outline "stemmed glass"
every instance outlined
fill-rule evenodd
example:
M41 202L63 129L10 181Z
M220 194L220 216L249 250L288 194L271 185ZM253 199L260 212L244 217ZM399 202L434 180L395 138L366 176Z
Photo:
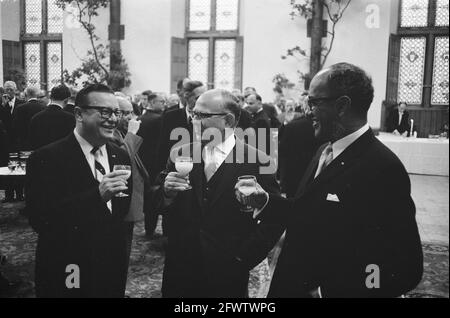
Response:
M179 174L180 173L183 177L186 177L189 184L184 191L192 189L189 179L189 173L192 171L193 167L193 161L191 157L177 157L175 160L175 168Z
M246 205L240 210L243 212L253 212L254 208L248 205L248 200L250 195L256 191L256 185L257 181L255 176L249 176L242 176L238 178L238 182L242 182L241 183L238 188L239 191L242 195L243 201L244 201Z
M128 180L130 178L131 174L131 166L127 165L114 165L113 170L113 171L117 171L126 172L126 174L119 176L124 179L124 181ZM121 192L115 195L115 197L119 198L128 197L129 195L125 193Z

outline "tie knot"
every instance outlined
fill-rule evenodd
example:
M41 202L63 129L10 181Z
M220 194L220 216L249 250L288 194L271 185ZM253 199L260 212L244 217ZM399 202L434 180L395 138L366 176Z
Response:
M93 147L91 151L91 155L92 154L95 156L99 149L99 147Z

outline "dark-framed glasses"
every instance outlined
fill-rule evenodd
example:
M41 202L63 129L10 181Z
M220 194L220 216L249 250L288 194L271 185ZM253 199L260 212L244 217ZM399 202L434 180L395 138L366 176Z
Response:
M315 97L307 96L306 100L307 102L308 107L311 109L315 107L319 107L321 103L325 101L330 101L338 99L335 97Z
M121 118L124 116L124 112L118 109L113 109L108 107L94 106L82 106L79 108L86 109L92 109L98 111L103 119L109 119L111 118L113 114L118 118L120 119Z
M198 120L206 119L219 116L225 116L229 114L230 113L205 113L196 111L192 111L192 118Z

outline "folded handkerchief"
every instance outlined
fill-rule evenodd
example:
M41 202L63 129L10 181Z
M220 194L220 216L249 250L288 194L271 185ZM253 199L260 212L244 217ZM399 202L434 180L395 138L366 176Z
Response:
M337 195L335 194L328 194L327 197L327 201L336 202L340 202L340 201Z

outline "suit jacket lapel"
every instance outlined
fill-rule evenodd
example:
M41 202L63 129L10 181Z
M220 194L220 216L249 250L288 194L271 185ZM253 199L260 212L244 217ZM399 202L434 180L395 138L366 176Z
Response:
M213 206L225 191L225 190L230 188L230 184L232 184L232 188L234 188L234 185L237 181L238 174L242 165L242 162L238 161L238 156L235 155L238 143L243 143L236 137L236 145L216 172L211 179L209 183L215 182L217 178L220 178L217 187L213 193L210 204ZM243 149L248 150L242 145L238 145L241 147L238 149Z
M69 162L72 161L71 167L79 169L77 175L81 176L85 179L87 184L91 183L92 184L96 184L99 182L95 178L83 152L80 145L76 139L73 133L67 137L67 151L65 152L67 155L67 159Z
M325 144L320 147L311 161L300 183L296 193L295 197L300 197L304 192L307 187L310 183L311 180L313 180L315 172L316 172L321 155L324 149L326 148L327 144Z
M353 165L359 158L359 157L370 144L375 141L375 137L371 129L365 133L347 148L347 149L331 162L331 164L322 171L314 180L309 187L305 188L304 194L310 191L320 185L335 177Z

